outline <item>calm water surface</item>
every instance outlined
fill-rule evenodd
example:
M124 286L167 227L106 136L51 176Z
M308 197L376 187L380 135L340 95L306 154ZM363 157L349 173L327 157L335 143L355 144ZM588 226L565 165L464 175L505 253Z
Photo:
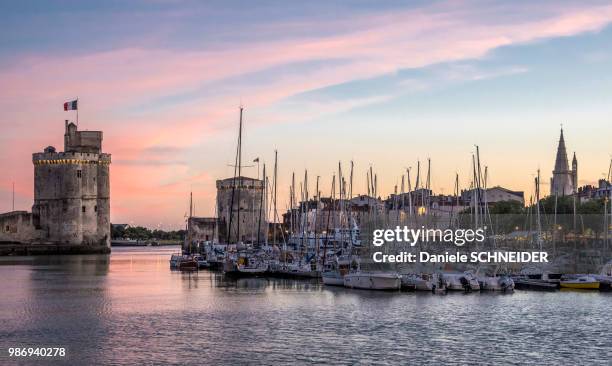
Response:
M0 258L0 364L254 364L309 364L322 363L345 364L427 363L434 364L612 364L612 293L566 292L546 293L517 291L513 294L451 294L444 296L421 293L385 293L324 287L316 282L272 279L247 279L228 281L216 273L205 271L190 274L170 271L168 259L175 248L118 248L109 256L71 256L20 258ZM8 359L8 348L18 346L67 347L67 357L63 359L23 360Z

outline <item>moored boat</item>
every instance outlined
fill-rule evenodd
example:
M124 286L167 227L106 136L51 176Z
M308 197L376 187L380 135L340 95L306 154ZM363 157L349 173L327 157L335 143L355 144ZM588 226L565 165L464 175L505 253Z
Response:
M363 272L360 271L347 274L344 277L344 286L348 288L358 289L379 290L399 290L401 287L401 276L395 273L383 273Z
M183 254L178 254L176 253L171 255L170 262L170 269L189 270L198 270L198 263L192 256Z
M600 288L600 282L591 276L580 276L576 278L561 279L560 284L561 288L576 289L584 289L595 290Z
M418 291L431 291L437 288L439 289L444 287L444 285L439 283L439 278L438 274L403 274L401 279L402 287L413 288Z
M344 286L344 276L349 273L351 269L357 271L359 268L359 258L356 256L343 255L335 259L330 268L322 272L321 276L324 284L326 285L339 286Z
M334 270L330 271L326 271L322 273L322 280L325 285L336 286L344 286L344 276L339 273L338 271L332 271Z
M446 286L447 290L458 291L480 291L480 285L478 281L474 275L470 272L457 273L453 272L446 272L442 274L443 280Z
M198 265L198 268L201 269L210 268L210 264L206 259L205 257L200 254L196 254L193 258L195 259Z

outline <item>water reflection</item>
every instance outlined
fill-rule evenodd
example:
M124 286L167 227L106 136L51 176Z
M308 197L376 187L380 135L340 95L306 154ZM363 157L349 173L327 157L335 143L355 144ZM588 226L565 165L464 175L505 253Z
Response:
M256 360L265 364L324 363L344 364L367 363L515 363L528 364L607 363L612 357L612 340L608 336L612 294L593 292L563 292L549 293L517 292L513 294L474 293L470 294L454 293L439 297L428 293L375 292L323 286L318 281L269 278L229 279L216 272L170 272L168 260L175 248L122 248L107 256L82 256L15 258L0 258L0 277L3 281L0 307L11 311L0 311L0 349L18 345L58 345L68 347L70 359L53 361L68 364L162 363L167 364L247 364ZM6 354L1 354L0 364L6 364ZM572 350L566 347L571 338Z

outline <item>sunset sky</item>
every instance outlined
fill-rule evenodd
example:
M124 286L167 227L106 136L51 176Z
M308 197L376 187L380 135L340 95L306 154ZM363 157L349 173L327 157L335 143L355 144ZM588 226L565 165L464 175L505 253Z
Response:
M232 176L240 104L245 106L243 146L245 163L258 157L271 169L276 148L279 153L279 199L284 209L292 170L301 178L307 168L313 193L315 177L321 175L321 189L326 195L340 159L347 171L350 160L355 162L355 192L365 192L366 171L371 164L377 173L382 196L392 192L405 169L432 158L432 183L435 193L451 193L456 171L464 189L469 183L470 165L475 143L480 146L482 164L489 166L490 183L532 194L533 175L541 168L543 181L549 183L562 122L569 155L577 152L580 185L594 183L607 172L612 148L612 10L611 2L525 2L331 1L284 2L182 1L4 1L0 6L0 212L11 211L12 181L16 186L16 209L30 210L33 202L33 167L30 155L49 145L63 148L64 119L75 119L74 112L63 112L63 102L79 97L80 129L104 130L103 150L111 154L111 222L166 228L182 228L192 189L197 216L214 215L215 180ZM256 168L245 168L245 175L257 177Z

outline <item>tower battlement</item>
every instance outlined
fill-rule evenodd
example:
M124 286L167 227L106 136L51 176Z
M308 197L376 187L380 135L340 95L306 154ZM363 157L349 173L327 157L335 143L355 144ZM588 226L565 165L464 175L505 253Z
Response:
M64 148L65 153L66 152L100 153L102 149L102 143L103 135L101 131L78 131L78 127L73 123L66 120L65 123Z

